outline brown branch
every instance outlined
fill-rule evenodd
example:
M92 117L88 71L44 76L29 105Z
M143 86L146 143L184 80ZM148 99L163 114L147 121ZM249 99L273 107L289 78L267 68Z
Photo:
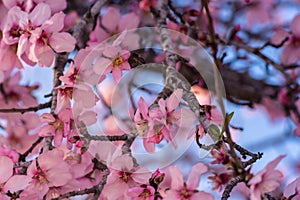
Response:
M227 200L230 196L230 194L232 190L239 182L243 182L244 180L244 176L242 175L240 175L236 177L231 180L226 186L223 192L222 197L221 199L223 200Z
M108 136L100 135L102 136L92 135L86 134L85 133L84 138L90 140L106 141L125 141L129 138L127 134L125 134L118 136Z
M43 139L43 137L39 137L30 147L27 151L20 155L18 162L25 162L26 158L33 150L38 144L40 144Z
M172 41L169 34L166 23L167 13L167 6L163 0L157 1L157 7L158 13L154 16L157 20L158 28L161 38L161 44L165 53L166 57L166 62L167 66L166 73L166 86L174 90L177 88L183 89L183 98L188 104L190 108L195 114L198 118L205 132L207 132L210 123L206 116L204 111L201 108L194 94L190 90L190 84L185 80L181 78L175 68L176 62L178 61L178 57L176 54L172 53L174 49L172 45Z
M214 28L213 20L209 9L207 0L202 0L202 7L203 5L206 12L206 14L208 21L208 29L210 33L211 43L212 51L212 55L214 59L214 61L218 68L220 69L221 64L220 63L217 57L218 47L217 43L216 42L216 36Z
M76 39L77 43L77 47L78 45L81 49L83 46L83 44L80 44L81 39L83 31L84 31L86 26L91 23L92 23L95 18L99 15L101 9L106 2L106 0L99 0L95 2L83 16L78 24L75 25L73 29L73 37Z
M42 109L49 108L50 108L51 104L51 102L46 102L48 103L40 104L37 106L25 108L14 108L4 109L0 109L0 112L5 113L16 113L16 112L20 113L24 114L22 113L34 111L35 112Z

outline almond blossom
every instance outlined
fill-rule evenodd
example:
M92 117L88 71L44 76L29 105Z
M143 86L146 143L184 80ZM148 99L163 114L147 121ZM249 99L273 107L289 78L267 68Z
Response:
M126 154L117 157L113 160L111 165L109 165L110 173L107 179L107 183L104 188L102 193L104 198L113 199L122 199L126 198L126 193L129 188L135 187L142 184L147 184L150 177L150 174L148 170L140 168L134 167L133 158Z
M110 36L117 34L126 30L137 28L140 22L140 20L136 14L134 13L128 13L122 16L118 9L117 9L113 7L108 7L105 14L103 16L101 21L101 23L99 19L97 20L97 24L94 31L90 33L90 39L89 44L91 45L99 43L103 41ZM127 44L127 46L130 46L134 48L139 46L138 41L139 36L136 34L130 34L130 38L127 39L131 42L125 41L123 42ZM104 28L100 27L100 23L102 24Z
M53 15L50 19L43 23L41 27L34 30L30 38L30 44L31 42L29 58L31 61L36 62L41 66L46 65L44 66L49 66L52 64L55 55L54 52L60 53L63 52L70 52L74 49L76 42L75 38L70 35L69 33L65 32L60 32L64 26L64 20L65 14L61 12Z
M27 176L31 177L31 180L28 185L21 194L21 199L28 200L33 198L30 197L35 196L35 199L41 200L51 187L60 187L66 185L72 178L71 168L64 159L64 153L62 150L54 149L54 150L46 152L42 154L36 159L31 163L27 170Z
M157 144L161 142L164 137L168 143L170 140L176 148L176 142L172 139L176 136L178 128L188 127L194 123L194 114L189 110L185 108L176 109L179 105L183 93L182 89L178 89L169 97L168 102L161 98L158 102L158 107L153 108L149 112L149 116L157 121L161 123L162 127L159 131L154 133L154 135L148 135L148 142L151 142Z
M70 109L64 109L59 113L57 117L53 116L53 115L48 113L44 113L41 117L41 121L43 122L47 122L49 124L44 126L39 130L39 134L41 137L45 137L54 136L54 145L56 146L60 146L63 138L68 136L70 133L71 118L71 114L72 114Z
M95 64L94 69L95 72L100 75L105 75L111 72L115 81L118 82L121 80L122 76L122 70L128 70L131 68L129 62L128 64L128 59L130 56L130 52L121 48L117 46L110 46L104 49L102 57L99 58Z
M212 195L208 193L201 191L197 189L199 185L200 181L200 176L207 171L208 168L202 163L197 163L197 164L193 166L189 175L188 178L187 182L184 182L183 175L181 171L175 166L171 166L169 169L171 176L172 180L171 181L171 187L168 191L167 189L164 199L167 200L181 199L184 200L194 200L203 199L210 200L214 199Z
M274 160L269 163L266 167L252 177L249 182L251 194L251 197L250 195L251 200L260 200L262 195L265 193L271 192L281 185L280 184L280 183L283 177L283 175L279 170L275 170L275 168L280 161L285 157L283 156L279 156Z

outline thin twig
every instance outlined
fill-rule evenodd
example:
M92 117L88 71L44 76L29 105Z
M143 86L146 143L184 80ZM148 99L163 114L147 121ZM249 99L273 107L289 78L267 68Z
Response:
M26 108L14 108L4 109L0 109L0 112L5 113L16 113L16 112L20 113L24 114L22 113L34 111L35 112L42 109L49 108L50 108L51 104L51 102L46 102L48 103L40 104L37 106L30 107Z

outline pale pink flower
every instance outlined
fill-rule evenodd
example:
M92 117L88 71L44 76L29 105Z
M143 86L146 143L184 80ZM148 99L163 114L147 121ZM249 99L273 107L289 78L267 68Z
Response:
M300 22L300 16L298 13L293 19L290 25L290 28L291 34L286 31L282 29L275 30L275 34L272 36L271 41L274 44L279 44L287 37L289 37L288 41L284 44L281 55L281 60L283 64L288 65L296 63L300 58L300 28L299 30Z
M29 59L34 62L38 62L39 66L50 66L53 62L55 54L54 51L58 53L65 52L70 52L74 49L76 42L75 38L70 35L69 33L65 32L60 32L64 26L64 19L65 15L62 11L54 15L48 20L42 24L42 26L33 30L30 39L31 44L30 49Z
M117 46L109 46L103 51L103 55L99 58L95 64L94 69L96 73L101 75L105 75L111 72L115 81L118 82L121 80L122 76L122 70L128 70L131 68L128 62L128 58L130 57L130 52L121 48Z
M67 70L65 74L64 75L59 77L60 80L66 85L71 86L73 87L79 75L79 69L74 67L74 62L71 62L70 65Z
M171 176L172 180L171 181L171 185L170 189L166 191L164 199L166 200L183 199L197 200L201 199L212 200L214 199L212 195L203 191L200 191L197 189L199 185L200 181L200 177L203 173L207 172L207 166L206 166L202 163L198 163L192 167L190 174L189 174L187 182L184 182L184 178L182 172L175 166L171 166L169 169Z
M149 115L149 112L148 107L144 99L141 97L138 103L138 107L134 116L135 128L136 126L137 134L142 137L143 137L143 144L147 152L154 152L155 150L155 144L153 143L149 143L148 139L148 135L152 135L151 136L157 132L155 131L160 131L155 129L156 128L154 125L156 120L152 120Z
M67 184L72 178L71 168L64 159L64 153L62 150L54 149L54 150L46 152L42 154L36 159L31 163L27 170L27 176L31 177L31 180L28 186L24 190L21 194L21 199L30 199L30 195L37 195L37 199L43 199L44 195L48 192L51 187L61 187Z
M107 38L118 33L122 32L126 30L137 28L139 24L140 20L138 16L134 13L129 13L122 16L118 9L117 9L113 7L108 7L105 14L102 16L102 20L97 20L97 24L95 29L90 35L90 40L89 45L93 45L93 44L102 42L103 41ZM124 45L127 46L138 47L138 40L139 36L136 34L130 34L130 39L128 36L128 41L124 41L123 43L128 45ZM105 27L105 29L101 28L100 23Z
M276 160L271 161L268 165L259 172L253 176L250 180L248 184L250 185L251 197L250 195L251 200L260 200L262 195L265 193L271 192L281 185L280 184L280 183L283 177L282 173L278 170L275 170L275 168L280 161L284 158L284 156L280 156L275 159Z
M71 122L72 114L70 109L64 109L59 113L57 117L55 117L51 114L47 113L45 113L41 116L41 120L42 122L46 122L49 124L44 126L39 130L39 134L41 137L45 137L54 136L54 144L56 147L61 145L61 143L63 138L68 136L70 132L70 126Z
M300 198L300 178L297 178L286 186L283 193L284 197L285 197L291 200L299 200Z
M123 199L126 197L126 193L129 188L136 187L139 185L143 184L147 184L150 177L150 174L148 170L134 167L133 158L128 155L129 154L125 154L118 157L117 156L109 167L110 173L107 179L107 183L104 187L102 194L104 198L113 199Z
M152 119L157 121L161 123L162 127L159 131L154 133L154 135L148 135L148 142L156 143L156 144L160 143L165 138L167 142L171 141L176 148L176 144L173 139L176 135L179 127L188 127L194 123L194 114L189 109L183 108L178 109L183 92L182 89L177 89L169 98L167 101L161 98L158 102L158 107L154 108L149 111L149 115Z

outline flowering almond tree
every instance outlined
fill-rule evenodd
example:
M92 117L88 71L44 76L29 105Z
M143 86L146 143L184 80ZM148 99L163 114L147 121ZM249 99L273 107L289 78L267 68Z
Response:
M300 114L299 84L300 42L300 0L294 0L190 0L186 1L174 0L111 0L0 0L0 199L42 200L83 199L118 200L147 200L245 199L258 200L263 199L300 200L299 160Z

